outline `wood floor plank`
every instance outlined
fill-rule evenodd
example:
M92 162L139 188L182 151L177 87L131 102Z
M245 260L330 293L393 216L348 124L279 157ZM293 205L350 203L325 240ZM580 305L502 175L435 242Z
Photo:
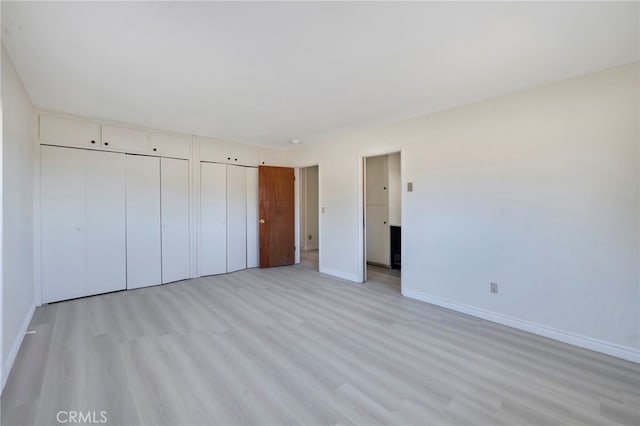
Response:
M399 272L370 266L368 283L355 284L317 272L317 252L304 252L302 265L264 270L256 269L46 305L37 309L30 328L36 332L25 339L2 396L1 424L26 426L56 424L55 414L61 410L107 411L108 425L376 425L514 425L640 425L640 366L400 296Z

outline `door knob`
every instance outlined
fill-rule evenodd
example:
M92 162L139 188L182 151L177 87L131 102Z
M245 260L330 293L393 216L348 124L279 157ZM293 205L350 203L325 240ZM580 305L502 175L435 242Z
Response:
M260 219L259 223L260 222L262 224L266 223L265 222L265 220L264 219Z

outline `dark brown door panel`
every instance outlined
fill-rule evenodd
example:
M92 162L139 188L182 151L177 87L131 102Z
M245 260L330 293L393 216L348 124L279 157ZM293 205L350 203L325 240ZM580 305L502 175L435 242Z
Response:
M276 266L293 265L295 253L294 220L294 168L259 166L259 173L260 256L260 267L264 268Z

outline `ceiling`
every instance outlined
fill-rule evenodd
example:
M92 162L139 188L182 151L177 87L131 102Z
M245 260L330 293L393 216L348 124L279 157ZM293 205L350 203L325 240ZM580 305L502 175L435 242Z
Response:
M51 110L246 143L287 148L293 138L307 144L375 124L396 121L639 60L639 3L264 3L190 3L182 2L104 3L97 2L45 3L2 1L2 39L35 106Z

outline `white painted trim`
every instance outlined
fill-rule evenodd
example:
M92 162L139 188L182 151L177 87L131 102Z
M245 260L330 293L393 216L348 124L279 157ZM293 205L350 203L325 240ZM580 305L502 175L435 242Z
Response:
M33 300L17 336L11 348L11 351L8 353L7 358L4 362L2 372L2 381L0 389L4 389L8 377L24 338L32 319L36 308L36 301Z
M195 136L191 136L190 149L191 155L189 163L190 175L190 194L189 198L190 210L190 278L196 278L200 276L198 272L199 240L199 223L200 201L200 144Z
M319 272L325 274L357 283L361 283L358 276L354 274L347 273L342 271L326 268L320 265Z
M42 306L42 288L41 265L41 211L40 207L41 203L41 147L38 139L39 127L39 116L34 110L32 114L33 146L33 204L33 221L32 225L33 239L33 281L36 306Z
M301 255L302 243L300 230L301 224L301 220L300 201L302 188L300 184L301 178L301 168L294 168L294 239L295 243L294 258L294 264L299 264L301 261Z
M3 233L3 225L4 221L3 217L4 203L0 201L0 365L4 365L4 349L3 345L4 339L4 315L2 312L4 304L3 298L4 296L4 285L3 278L4 274L3 269L4 256L3 251L4 240ZM3 101L0 89L0 200L4 200L3 189L3 177L4 173L3 168L3 154L4 150L3 141L3 136L4 132L3 125ZM0 373L0 395L4 385L4 375ZM1 61L1 57L4 53L4 46L0 43L0 63ZM1 77L0 79L0 87L1 85Z
M358 201L359 205L358 212L358 221L357 225L358 231L358 266L358 282L362 283L367 280L366 247L367 242L366 239L365 225L366 211L366 190L365 186L366 178L366 156L359 156L358 169Z
M320 165L320 163L317 164L318 170L318 177L317 181L318 185L317 191L318 201L317 209L318 207L318 233L317 237L318 247L318 271L322 262L322 238L321 238L323 226L322 225L322 189L322 185L321 174L323 169Z
M633 362L640 363L640 350L635 349L576 334L494 312L464 304L454 302L434 296L429 295L417 290L408 289L403 286L401 295L414 299L459 312L541 336L579 347L602 353Z
M321 252L320 248L321 244L321 224L322 220L321 201L320 165L318 163L294 168L296 177L295 184L295 230L296 234L295 239L297 243L295 256L295 264L301 263L301 250L305 251L309 250L305 236L306 232L301 232L302 215L306 213L306 191L305 187L307 182L306 169L313 167L318 167L318 186L317 190L318 202L318 233L316 237L318 245L314 250L318 250L318 266L321 262ZM304 203L301 202L303 194L305 198ZM301 209L301 204L304 204L305 210Z
M365 224L366 212L366 160L367 158L400 153L400 158L401 186L400 190L401 198L401 220L404 225L404 215L406 210L404 205L405 201L404 188L404 160L403 150L400 146L388 151L363 153L359 155L358 178L358 200L359 204L358 219L358 240L360 243L358 249L358 257L359 269L357 282L365 282L368 278L366 272L367 267L366 258L366 228ZM401 271L401 280L400 284L402 293L402 268ZM402 241L401 243L401 252L404 249Z

